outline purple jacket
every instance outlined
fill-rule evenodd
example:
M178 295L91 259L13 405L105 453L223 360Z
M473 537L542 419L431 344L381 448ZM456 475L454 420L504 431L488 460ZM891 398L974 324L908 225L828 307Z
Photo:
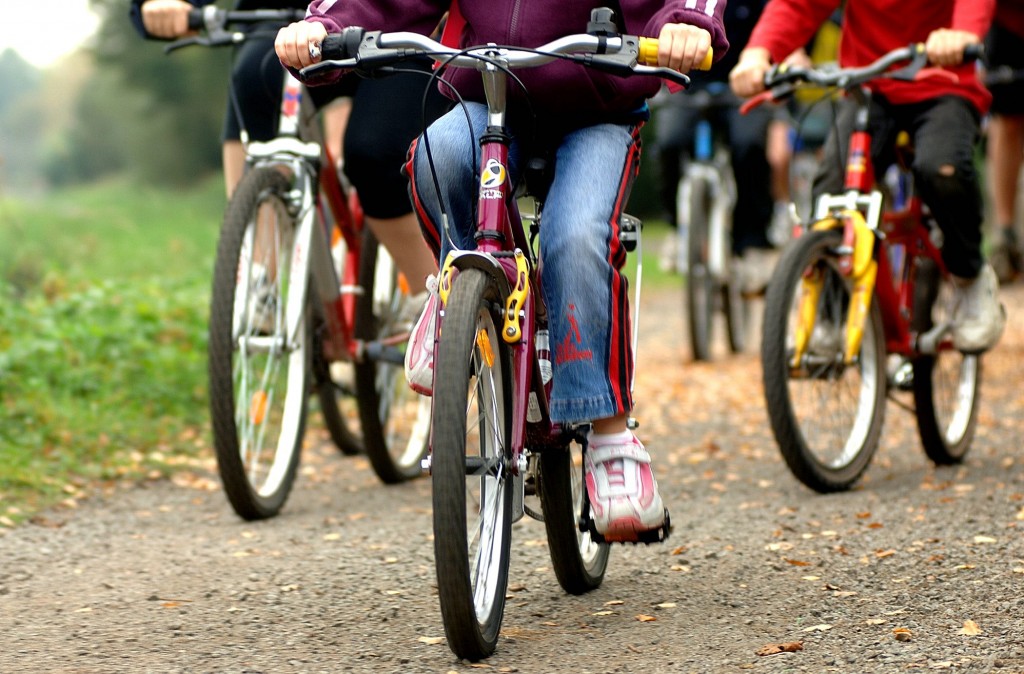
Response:
M534 108L538 113L573 117L575 121L589 123L635 111L643 101L656 93L661 85L660 79L649 77L620 78L565 61L556 61L545 66L515 71L525 84ZM534 47L569 34L585 32L591 9L609 5L608 0L459 0L459 6L466 23L461 35L460 46L493 43ZM333 34L346 26L358 26L368 30L405 31L432 34L452 0L312 0L306 21L320 21ZM620 0L625 31L630 34L656 37L666 23L686 23L706 29L711 35L716 61L727 51L728 45L722 19L726 0ZM468 100L483 100L480 76L474 70L452 69L444 77ZM524 96L514 84L509 91L510 101L515 102Z

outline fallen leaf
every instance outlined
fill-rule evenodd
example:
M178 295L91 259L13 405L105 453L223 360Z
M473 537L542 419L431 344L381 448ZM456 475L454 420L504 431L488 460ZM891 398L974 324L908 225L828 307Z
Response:
M551 621L546 621L541 623L541 625L554 627L559 625L558 624L558 623Z
M664 609L675 608L677 603L671 602L662 602L664 603L657 604L655 608Z
M610 606L623 605L625 602L622 600L611 600L604 603L604 606Z
M679 555L685 553L687 550L686 546L678 546L672 550L670 554L673 555Z
M443 643L446 639L443 637L433 637L421 636L416 640L419 642L430 645L434 645Z
M768 644L757 650L755 654L759 656L766 656L786 652L795 652L803 650L802 640L794 642L789 642Z
M323 540L328 541L335 541L340 540L342 534L338 533L329 533L323 536Z
M960 634L968 636L974 636L982 634L984 632L974 620L965 620L963 626L959 631Z
M802 630L804 632L818 632L827 631L832 629L832 625L828 624L819 624L812 626L808 627Z
M611 610L602 610L594 613L591 615L598 616L602 616L615 615L616 612Z
M912 634L910 630L903 627L893 628L893 635L897 641L908 641L912 639Z
M879 550L875 552L875 556L880 559L888 557L896 554L896 550L892 549L887 550Z
M658 619L653 616L642 614L640 614L634 617L636 620L642 622L652 622Z
M974 537L974 542L977 544L986 544L997 543L998 541L997 539L989 536L982 535L978 535Z
M813 563L796 559L785 558L784 556L783 561L791 565L802 567L811 566Z
M932 669L948 669L953 667L952 661L943 661L939 662L930 663L929 668Z
M872 618L873 619L868 619L864 622L869 625L877 625L882 624L886 622L884 619Z

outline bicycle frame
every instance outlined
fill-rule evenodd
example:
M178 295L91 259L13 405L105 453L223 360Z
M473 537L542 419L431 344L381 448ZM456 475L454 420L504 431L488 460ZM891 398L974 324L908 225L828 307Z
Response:
M936 353L939 348L952 348L945 337L951 327L949 323L940 324L921 334L916 332L913 325L916 277L914 260L924 257L934 261L943 276L947 274L939 249L933 241L920 197L912 195L901 210L885 210L884 195L875 186L874 166L870 154L872 138L868 128L871 93L866 88L854 88L851 93L858 106L854 129L849 138L845 171L845 193L840 195L822 195L817 202L813 229L843 228L843 246L839 262L841 271L853 280L854 286L851 302L857 307L848 314L845 362L850 365L858 351L872 297L877 301L882 316L887 352L909 357ZM818 297L812 286L815 281L805 278L805 299L794 362L798 362L806 347L814 321L812 303ZM908 140L901 137L897 145L906 145Z

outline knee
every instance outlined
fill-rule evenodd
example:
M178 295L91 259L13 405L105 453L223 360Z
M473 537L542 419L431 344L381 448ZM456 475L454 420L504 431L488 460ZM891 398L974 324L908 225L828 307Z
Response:
M938 199L957 198L968 192L976 179L973 164L969 161L957 161L946 158L939 160L919 159L915 162L914 171L923 191Z

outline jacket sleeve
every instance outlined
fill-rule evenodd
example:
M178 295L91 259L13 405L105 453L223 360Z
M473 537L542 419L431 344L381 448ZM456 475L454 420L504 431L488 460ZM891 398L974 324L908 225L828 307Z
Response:
M996 5L996 0L959 0L955 3L951 28L969 32L982 39L988 31L994 17Z
M356 26L370 30L399 31L408 31L429 35L433 32L451 3L451 0L376 0L372 2L348 2L344 0L313 0L309 6L306 21L317 21L323 23L329 33L336 33L348 26Z
M693 25L707 30L711 35L714 58L716 62L728 51L729 45L725 30L723 16L727 0L670 0L666 2L657 3L662 6L644 25L642 36L657 37L666 24L673 23ZM629 26L640 25L630 21Z
M766 6L754 29L747 46L766 48L769 52L773 61L779 63L797 49L807 44L818 30L829 18L839 6L839 0L771 0ZM962 0L969 4L976 0Z
M157 39L146 32L142 19L141 7L147 0L131 0L130 13L130 19L132 23L141 36L147 39ZM186 0L191 4L197 7L201 7L212 3L215 0Z

